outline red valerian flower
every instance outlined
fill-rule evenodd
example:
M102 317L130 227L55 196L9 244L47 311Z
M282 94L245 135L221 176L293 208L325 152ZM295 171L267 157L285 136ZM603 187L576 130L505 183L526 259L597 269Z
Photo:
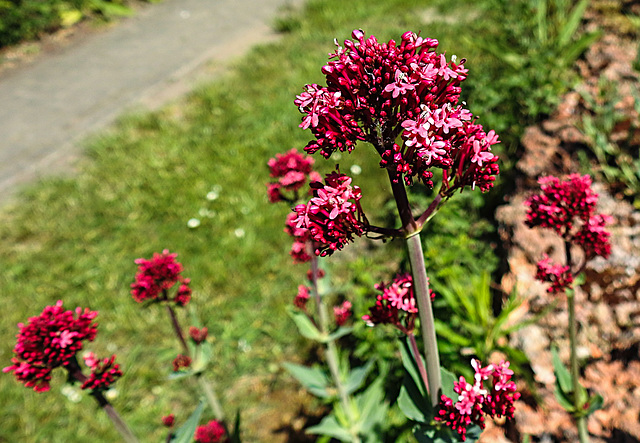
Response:
M268 189L269 201L273 203L281 201L294 201L297 197L296 193L307 183L307 179L312 182L320 180L319 174L312 169L314 159L309 156L299 154L296 149L292 149L284 154L276 154L276 157L269 160L268 164L271 177L278 179L277 182L267 184ZM291 194L289 195L283 194L283 190Z
M482 367L478 360L473 360L472 365L475 371L473 384L467 382L465 378L461 376L458 382L454 382L454 391L459 394L456 401L442 394L438 412L433 419L443 422L460 435L462 440L465 441L468 427L475 424L484 430L485 426L485 415L492 417L504 417L512 420L515 411L514 402L521 396L516 390L516 384L510 379L514 372L509 369L509 362L503 361L499 364ZM489 380L492 388L486 388Z
M543 259L537 264L537 268L536 279L542 282L548 282L552 284L547 291L553 294L564 293L566 289L570 289L573 282L573 277L569 266L564 266L552 263L551 259L545 255Z
M15 355L12 359L13 365L4 368L3 372L13 372L19 382L24 383L26 387L33 387L36 392L49 391L52 370L61 366L65 367L75 360L75 356L83 347L83 341L93 341L97 332L97 324L92 321L99 313L78 307L75 311L64 310L62 301L58 301L54 306L47 306L39 316L30 318L27 324L19 323L18 326L20 330L17 336L17 342L13 351Z
M306 311L306 305L310 297L309 292L309 288L303 285L299 285L297 294L294 300L294 306L299 309Z
M161 420L164 426L168 427L170 428L174 426L175 422L175 416L174 414L170 414L162 417Z
M208 328L206 327L199 329L197 327L191 326L189 329L189 334L191 338L194 342L195 344L199 344L205 341L208 335Z
M309 230L303 227L297 227L297 215L294 211L287 215L287 217L284 231L295 239L291 249L290 254L292 256L294 263L303 263L311 261L311 255L309 255L309 250L312 246L312 238Z
M466 79L468 71L464 66L464 59L457 63L455 56L448 62L444 54L436 53L438 40L423 38L411 32L403 34L400 42L379 43L373 35L367 38L361 30L355 30L352 34L353 40L344 40L344 48L339 45L322 71L326 79L326 86L308 85L294 102L304 116L300 127L311 130L316 139L308 143L305 150L312 154L318 151L327 159L336 151L352 151L359 140L373 143L381 156L380 166L391 171L398 181L402 176L408 185L416 178L432 188L433 168L444 170L443 183L446 193L466 186L479 187L483 192L491 188L499 169L497 163L498 157L491 153L491 146L499 142L494 131L485 132L481 125L476 124L472 113L460 103L461 82ZM400 135L402 143L395 143Z
M165 291L173 287L176 283L180 282L181 284L174 300L178 306L184 306L190 299L191 291L188 286L190 281L180 275L183 269L182 264L176 261L177 254L171 253L165 249L162 254L154 253L153 258L149 259L139 258L134 261L138 266L138 271L135 278L135 282L131 286L131 293L134 299L140 303L149 300L169 301L167 299L158 298L165 295Z
M563 181L553 176L542 177L538 181L541 187L541 192L530 197L525 203L528 206L526 224L531 228L538 226L551 229L563 237L568 236L577 218L586 224L594 214L598 196L591 188L591 178L587 175L571 174Z
M589 219L573 237L573 241L582 248L585 253L587 260L599 256L606 259L611 255L610 233L604 229L605 225L613 222L613 217L599 214L591 217Z
M409 334L413 332L415 325L415 320L418 315L418 310L413 288L412 276L408 273L396 275L391 283L382 282L375 285L375 288L383 293L377 296L375 305L369 308L369 314L362 317L365 322L370 326L374 326L378 324L391 324L404 333ZM436 295L431 290L431 299Z
M91 369L91 373L87 380L81 385L81 389L89 389L94 392L107 390L115 381L123 375L118 364L115 363L115 355L98 361L93 353L88 353L84 358L86 364Z
M348 301L344 301L342 304L333 308L335 321L337 326L343 326L346 322L352 315L352 304Z
M194 438L197 443L218 443L225 442L229 439L226 438L226 431L223 425L219 421L213 420L206 424L207 425L198 426L195 432Z
M361 198L361 192L359 187L351 185L352 178L338 172L332 172L326 176L325 183L315 182L311 184L313 191L313 198L305 205L298 205L295 209L297 216L293 221L296 228L306 229L314 243L316 255L324 256L331 255L334 251L342 249L346 244L353 240L354 235L360 236L365 233L366 219L359 202Z
M172 364L173 366L173 372L177 372L184 368L185 369L189 368L191 366L192 360L190 357L182 354L178 354L178 356L174 359Z

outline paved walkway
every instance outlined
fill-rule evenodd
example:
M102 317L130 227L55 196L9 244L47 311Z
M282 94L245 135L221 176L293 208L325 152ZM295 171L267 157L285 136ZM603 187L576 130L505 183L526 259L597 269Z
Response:
M9 71L0 76L0 196L10 195L22 184L48 173L66 170L79 151L79 141L92 132L107 125L127 109L156 106L189 90L197 79L199 68L211 63L222 66L255 44L275 36L270 27L280 7L290 4L292 0L165 0L161 3L145 7L134 17L127 19L110 29L94 33L52 54L45 54L29 65Z

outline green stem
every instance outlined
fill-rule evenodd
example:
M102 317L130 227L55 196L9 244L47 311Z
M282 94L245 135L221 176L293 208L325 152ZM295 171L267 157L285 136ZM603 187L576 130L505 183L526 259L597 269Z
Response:
M426 389L430 389L427 387L429 386L427 373L422 360L417 344L415 336L411 331L407 335L409 339L411 348L413 355L413 357L416 362L421 377L424 385Z
M207 400L213 411L215 420L224 421L224 413L220 403L211 385L202 375L203 374L198 374L196 377L201 388L204 393Z
M326 358L328 366L342 406L351 427L355 421L351 407L350 398L342 381L340 373L337 348L334 340L329 340L326 344ZM320 332L324 335L328 335L328 328L329 330L327 308L319 291L317 279L318 273L318 258L313 252L311 255L312 289L316 302L319 318ZM360 443L360 438L356 432L352 432L352 443Z
M430 398L433 406L438 405L441 387L440 364L435 328L428 281L422 248L419 234L416 234L406 239L412 271L414 292L417 301L426 362L426 369L427 373Z
M577 323L575 313L575 291L572 289L567 292L567 299L569 322L570 358L570 370L572 382L573 396L573 403L576 410L579 411L584 406L580 397L581 387L579 380L580 375L577 354ZM580 443L590 443L587 427L587 417L583 415L578 415L576 421ZM567 266L571 268L572 264L571 249L571 244L565 240L565 253Z

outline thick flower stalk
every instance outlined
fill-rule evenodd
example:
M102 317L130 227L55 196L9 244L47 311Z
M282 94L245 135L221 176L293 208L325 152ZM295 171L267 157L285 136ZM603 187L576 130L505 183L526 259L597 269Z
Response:
M450 398L445 395L441 396L440 406L434 420L442 422L459 434L462 440L466 441L466 433L469 426L476 425L483 429L485 428L485 416L496 418L503 417L507 419L513 419L515 409L514 402L521 396L516 390L516 384L510 379L514 372L508 368L511 363L503 361L498 364L491 364L483 368L478 360L472 360L472 365L475 371L473 384L467 382L465 378L461 376L458 382L454 382L454 391L459 394L456 400Z

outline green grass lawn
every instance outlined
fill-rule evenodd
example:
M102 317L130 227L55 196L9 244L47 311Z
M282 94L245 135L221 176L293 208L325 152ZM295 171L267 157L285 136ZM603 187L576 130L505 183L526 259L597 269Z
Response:
M312 136L297 127L301 119L292 101L306 83L321 82L320 68L333 48L333 38L346 39L355 27L386 41L410 29L441 40L441 50L471 58L471 47L462 37L472 25L462 17L457 20L433 20L434 2L401 0L311 1L302 13L286 14L278 26L288 30L277 43L256 48L236 63L232 72L158 112L124 117L111 130L87 142L87 152L74 178L46 179L30 187L0 213L0 248L2 252L0 299L5 307L0 326L2 367L9 365L18 322L40 313L44 306L62 298L66 307L86 306L99 311L99 337L86 347L104 356L116 353L126 375L116 384L118 395L112 402L143 441L160 441L164 436L159 417L173 411L182 422L195 404L194 391L187 381L167 381L166 377L178 348L163 310L136 305L128 291L137 267L132 260L166 248L178 254L195 293L192 302L202 323L209 327L216 354L208 374L216 381L229 415L242 408L245 441L276 441L270 434L280 411L296 414L295 403L302 398L295 383L280 369L280 361L306 359L300 352L302 343L285 313L307 268L292 265L288 253L290 242L282 231L286 207L266 202L267 159L294 146L301 149ZM0 376L0 397L4 402L0 441L19 442L118 441L117 434L87 394L76 404L63 395L63 371L58 371L50 393L38 394L15 382L11 375ZM357 162L366 173L356 179L365 193L365 210L372 221L385 214L379 208L390 196L375 156L364 147L341 159L342 170ZM189 229L186 221L194 217L201 220L200 227ZM213 188L219 195L214 201L205 197ZM338 255L331 260L340 267L345 258ZM336 163L318 161L326 171ZM187 326L190 313L186 309L181 316ZM291 393L284 401L278 391Z

